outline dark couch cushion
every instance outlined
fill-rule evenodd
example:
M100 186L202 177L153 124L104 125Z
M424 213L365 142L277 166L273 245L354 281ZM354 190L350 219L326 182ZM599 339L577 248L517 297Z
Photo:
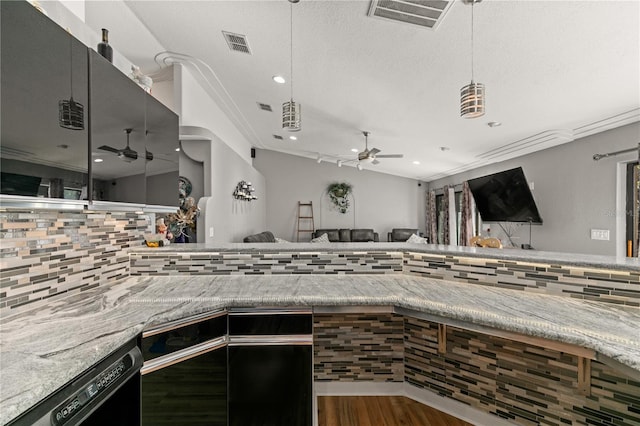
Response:
M313 237L313 238L317 238L326 233L330 242L340 242L340 233L338 229L319 229L314 232Z
M393 242L404 242L408 239L414 234L418 235L418 230L410 228L395 228L390 232L388 234L388 241Z
M272 232L268 231L264 231L264 232L257 234L246 236L243 241L246 243L264 243L266 242L271 243L275 243L275 238Z
M373 231L373 229L351 229L351 242L361 242L378 241L378 234Z

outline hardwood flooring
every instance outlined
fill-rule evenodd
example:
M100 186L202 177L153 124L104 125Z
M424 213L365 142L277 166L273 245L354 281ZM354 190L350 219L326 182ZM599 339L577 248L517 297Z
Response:
M319 426L472 426L471 424L402 396L326 396L318 398L319 420Z

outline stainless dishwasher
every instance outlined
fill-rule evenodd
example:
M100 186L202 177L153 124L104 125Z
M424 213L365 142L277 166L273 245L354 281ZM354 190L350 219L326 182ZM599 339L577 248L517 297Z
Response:
M176 425L187 426L203 425L212 426L227 426L227 311L220 310L161 325L143 332L142 345L144 363L141 369L141 425L146 426Z
M312 342L312 311L308 309L258 309L248 308L246 309L230 309L229 314L229 341L228 354L229 376L229 426L281 426L285 425L312 426Z

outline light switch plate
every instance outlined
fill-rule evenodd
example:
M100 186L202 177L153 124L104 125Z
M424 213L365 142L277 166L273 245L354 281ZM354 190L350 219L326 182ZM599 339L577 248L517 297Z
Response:
M598 240L609 241L610 239L610 231L608 230L595 229L591 229L591 239L594 240Z

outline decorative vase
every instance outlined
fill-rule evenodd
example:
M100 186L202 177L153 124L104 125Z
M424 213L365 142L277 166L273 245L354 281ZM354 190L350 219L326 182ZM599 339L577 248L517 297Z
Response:
M174 239L174 243L185 243L186 241L185 234L181 232L180 234L176 235Z
M113 51L111 47L108 42L108 30L103 28L102 31L102 41L98 44L97 49L99 54L112 63L113 61Z

